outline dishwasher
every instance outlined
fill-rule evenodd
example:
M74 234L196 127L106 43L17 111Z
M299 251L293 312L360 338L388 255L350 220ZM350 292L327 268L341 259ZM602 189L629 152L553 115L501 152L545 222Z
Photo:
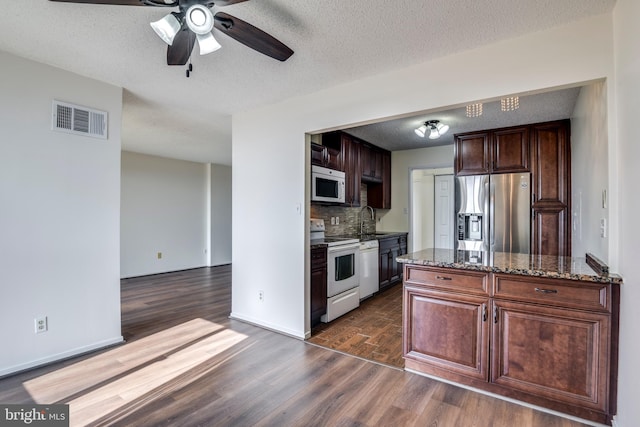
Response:
M378 251L378 240L373 240L360 242L360 276L359 280L360 284L360 294L361 300L370 296L379 291L379 271L378 264L379 260Z

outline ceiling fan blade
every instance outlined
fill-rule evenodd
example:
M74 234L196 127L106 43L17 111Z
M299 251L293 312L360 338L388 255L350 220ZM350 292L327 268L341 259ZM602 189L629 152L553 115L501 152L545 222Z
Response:
M240 19L219 11L214 17L215 28L238 41L255 50L265 55L281 61L286 61L294 52L288 47L273 37L263 31Z
M184 22L181 29L176 35L173 41L173 44L168 46L167 55L167 65L185 65L187 62L190 56L194 46L196 38L196 34L189 30Z
M170 7L174 7L178 6L179 2L178 0L170 0L167 2L163 0L51 0L49 1L60 2L78 3L89 4L97 4L120 5L143 6L153 6Z
M249 0L213 0L213 3L217 6L226 6L234 4L244 2Z

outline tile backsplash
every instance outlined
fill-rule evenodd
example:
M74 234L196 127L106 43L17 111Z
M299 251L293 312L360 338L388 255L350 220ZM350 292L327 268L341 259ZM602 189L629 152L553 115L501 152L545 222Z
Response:
M325 225L325 236L356 235L360 233L360 225L361 211L367 204L367 188L366 184L361 184L360 192L361 200L361 207L349 207L325 205L318 205L312 204L310 207L310 217L324 219ZM364 233L375 233L376 227L375 214L373 220L371 217L371 211L368 209L361 214L365 224L364 229ZM331 217L339 217L339 224L335 225L331 224Z

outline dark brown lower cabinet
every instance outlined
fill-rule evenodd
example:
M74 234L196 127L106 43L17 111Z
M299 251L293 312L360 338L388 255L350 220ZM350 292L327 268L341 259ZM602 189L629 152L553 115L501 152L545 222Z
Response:
M405 342L408 346L405 350L405 356L428 364L432 366L483 380L488 380L488 366L487 359L489 339L488 323L483 321L488 309L489 299L484 297L453 295L444 292L430 291L417 287L405 286L404 292L406 316L411 320L405 330L406 337ZM430 371L429 374L437 374L437 371Z
M540 306L503 301L494 301L494 309L497 313L497 321L493 329L492 382L525 392L574 405L605 411L607 402L608 358L610 319L607 314Z
M590 282L429 267L421 265L407 264L405 268L403 311L403 349L406 369L435 376L604 424L610 424L616 409L619 286L615 284Z
M403 270L403 266L395 260L396 258L407 253L407 233L403 234L395 234L388 237L379 237L379 290L381 291L402 281Z
M327 247L311 248L311 261L310 300L311 326L319 325L321 316L326 313L327 305Z

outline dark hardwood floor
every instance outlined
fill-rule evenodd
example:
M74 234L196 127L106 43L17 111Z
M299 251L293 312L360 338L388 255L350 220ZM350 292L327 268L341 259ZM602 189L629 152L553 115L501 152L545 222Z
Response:
M404 369L404 360L402 356L402 284L400 283L374 296L363 301L359 307L327 324L322 324L312 329L312 337L307 341L321 346L392 366Z
M491 426L552 426L577 427L583 424L500 400L393 368L362 360L247 324L229 319L231 283L230 266L224 266L122 280L122 320L126 344L0 379L0 403L70 403L71 425L168 426Z

